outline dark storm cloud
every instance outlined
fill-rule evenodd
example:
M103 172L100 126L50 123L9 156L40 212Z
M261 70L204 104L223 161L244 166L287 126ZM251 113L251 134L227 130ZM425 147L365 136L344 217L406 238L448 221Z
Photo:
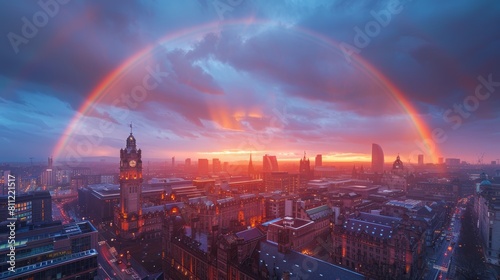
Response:
M110 71L117 66L127 57L151 40L150 35L134 30L134 26L140 19L148 16L147 10L137 2L106 2L96 1L84 3L70 0L66 5L48 6L50 10L55 11L54 15L38 27L35 22L44 18L33 16L37 14L44 14L44 10L36 1L29 4L11 1L9 9L2 9L1 16L0 34L4 35L0 41L0 74L12 80L7 87L8 91L3 93L7 96L12 96L15 90L23 88L26 83L36 84L40 87L50 88L52 94L76 107L80 104L91 89ZM8 34L15 34L27 40L22 43L9 39ZM59 3L55 1L44 1L48 3Z
M500 62L500 53L496 50L500 45L498 38L494 35L500 33L500 5L494 1L471 2L467 1L443 1L438 5L431 1L402 1L401 11L397 14L387 13L387 7L390 1L357 1L338 1L323 9L318 9L311 15L302 19L298 24L328 35L337 41L355 46L355 39L358 33L354 28L358 28L366 34L366 25L377 21L373 14L378 14L387 21L385 28L379 24L380 30L376 35L370 38L367 46L359 48L361 56L369 60L402 90L412 103L416 105L421 113L431 113L445 109L463 101L468 95L473 94L478 83L477 76L493 74L496 80L500 80L499 68L494 66ZM477 115L487 117L486 111L494 112L496 107L500 105L500 99L498 95L491 98ZM498 114L488 114L492 117Z
M209 33L188 55L198 60L212 55L219 60L232 66L236 69L246 71L258 77L264 82L278 87L284 92L293 96L298 96L310 100L321 100L338 104L337 109L355 111L361 114L375 114L363 106L371 104L377 114L384 111L384 106L388 93L373 86L373 82L360 75L354 67L345 61L342 55L314 42L306 40L284 27L274 27L251 38L244 40L236 30L225 30L219 37ZM376 92L380 91L380 95L386 95L381 98Z

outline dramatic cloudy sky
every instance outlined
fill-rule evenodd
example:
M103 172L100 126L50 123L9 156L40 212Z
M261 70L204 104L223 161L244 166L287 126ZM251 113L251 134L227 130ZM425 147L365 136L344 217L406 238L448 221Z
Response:
M117 156L129 133L128 124L132 121L136 138L145 158L197 158L246 159L251 151L257 157L267 153L277 155L279 159L296 159L305 151L312 156L321 152L330 161L370 160L371 143L381 144L388 162L400 152L402 160L415 162L416 154L425 154L426 162L441 157L459 157L474 163L483 152L485 161L500 159L500 2L493 0L415 0L411 1L337 0L317 1L215 0L157 1L42 1L4 1L0 10L0 162L25 161L30 157L41 160L53 154L59 162L74 163L89 156Z

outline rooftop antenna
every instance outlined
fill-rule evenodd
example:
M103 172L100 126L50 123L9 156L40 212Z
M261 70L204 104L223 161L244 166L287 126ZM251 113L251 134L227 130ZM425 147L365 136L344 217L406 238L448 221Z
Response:
M129 127L130 125L130 132L132 135L133 131L133 125L131 120Z
M33 157L28 158L30 159L30 163L32 167L33 165Z

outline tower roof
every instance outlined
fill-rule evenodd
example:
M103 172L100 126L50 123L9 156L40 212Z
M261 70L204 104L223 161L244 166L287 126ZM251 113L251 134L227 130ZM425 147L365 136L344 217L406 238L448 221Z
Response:
M126 148L128 152L133 151L131 150L136 150L136 140L132 133L130 133L126 140Z
M132 121L129 125L130 129L130 134L127 138L126 143L126 148L129 153L133 150L135 151L136 149L136 140L134 136L133 135L133 126Z
M400 158L399 153L397 157L398 158L394 161L393 165L393 169L396 170L402 170L404 167L403 163Z
M252 155L250 152L250 156L248 168L248 175L251 175L255 173L255 171L253 165L252 159Z

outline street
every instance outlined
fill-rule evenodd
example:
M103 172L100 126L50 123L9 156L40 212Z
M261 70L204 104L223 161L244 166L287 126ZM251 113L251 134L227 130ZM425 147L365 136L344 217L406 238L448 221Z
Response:
M118 260L110 251L110 247L106 241L99 241L98 252L99 252L98 259L99 266L98 275L104 279L140 279L139 275L131 268L127 268L125 263L118 264Z
M454 255L456 246L461 246L458 242L460 235L461 225L462 207L463 207L462 203L458 203L454 210L452 218L448 228L444 231L445 235L436 242L435 252L433 256L429 256L428 260L436 260L434 261L428 261L429 272L423 278L427 280L446 279L452 279L454 272Z

